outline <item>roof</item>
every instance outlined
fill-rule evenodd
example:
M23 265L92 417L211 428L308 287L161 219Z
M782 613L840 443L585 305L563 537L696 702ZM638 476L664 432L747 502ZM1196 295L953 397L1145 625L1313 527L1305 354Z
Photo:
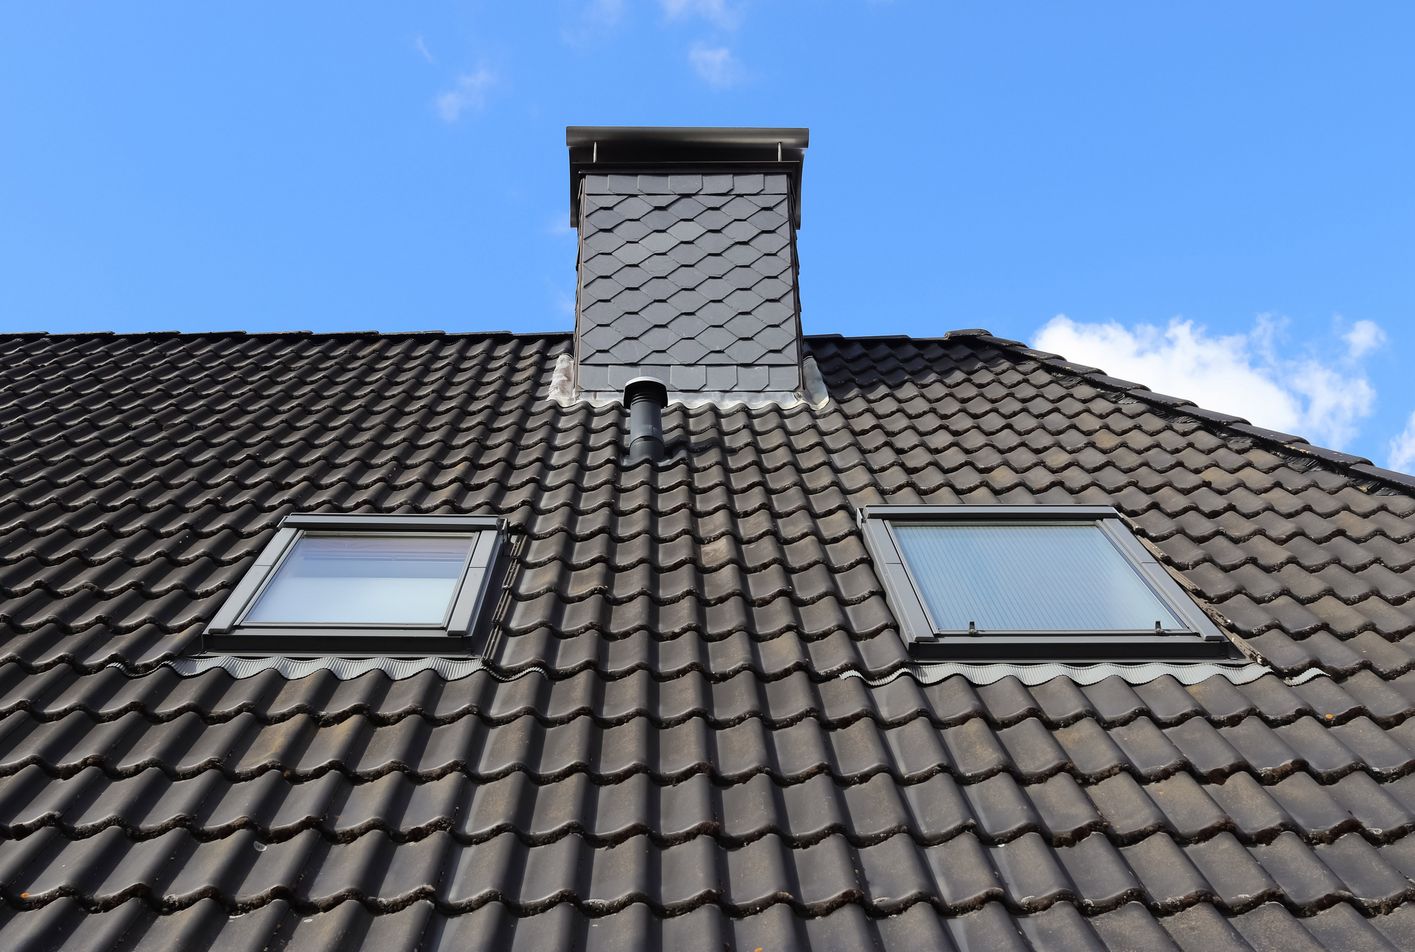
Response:
M556 358L571 351L570 335L37 335L0 337L0 623L0 945L6 948L597 949L1378 949L1415 947L1415 601L1415 481L978 332L938 339L806 337L832 398L822 406L668 406L664 434L689 452L664 466L621 466L622 406L546 400ZM884 503L1113 504L1211 615L1275 670L1252 681L1215 674L1188 684L1175 673L914 667L902 648L854 519L856 506ZM207 666L180 660L284 515L294 511L496 513L515 525L514 563L486 663Z

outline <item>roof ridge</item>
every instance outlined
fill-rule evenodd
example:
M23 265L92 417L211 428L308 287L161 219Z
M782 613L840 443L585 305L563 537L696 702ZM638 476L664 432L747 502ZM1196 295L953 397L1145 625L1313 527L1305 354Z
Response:
M422 337L476 338L493 337L534 338L568 338L574 335L572 331L545 331L517 332L506 330L447 331L438 329L381 331L376 329L327 331L295 330L248 331L236 329L192 331L140 331L116 332L111 330L62 332L38 331L0 332L0 339L25 339L45 337L59 339L105 337L121 338L202 337L238 337L261 338L298 337L322 338L363 337L397 338Z
M949 330L942 338L908 338L912 340L943 340L974 339L1036 360L1044 366L1080 377L1093 386L1125 394L1140 401L1197 419L1211 427L1233 432L1244 438L1255 440L1296 460L1306 459L1330 465L1354 477L1383 484L1403 493L1415 490L1415 476L1375 466L1369 459L1312 444L1303 437L1253 425L1245 418L1203 408L1189 400L1152 391L1145 385L1106 374L1100 369L1068 360L1060 355L1031 348L1023 342L999 337L984 329Z

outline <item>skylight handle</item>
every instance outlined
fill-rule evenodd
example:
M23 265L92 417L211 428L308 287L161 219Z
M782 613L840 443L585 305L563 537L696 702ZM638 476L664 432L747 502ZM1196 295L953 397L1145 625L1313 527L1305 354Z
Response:
M661 411L667 400L667 388L661 381L650 377L639 377L631 380L625 385L624 400L629 409L629 423L628 462L632 464L644 460L661 461L664 456Z

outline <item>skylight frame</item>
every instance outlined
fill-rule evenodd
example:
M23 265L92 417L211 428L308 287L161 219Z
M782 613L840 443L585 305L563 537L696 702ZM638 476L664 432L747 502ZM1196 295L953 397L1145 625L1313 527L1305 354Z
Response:
M335 654L346 657L423 657L431 655L468 656L487 612L493 578L500 575L507 520L488 516L333 514L293 514L284 518L273 536L204 631L201 646L207 652L265 656L304 657ZM469 538L468 553L440 624L370 624L253 622L247 619L301 539L342 536L403 538L451 535Z
M1133 661L1241 660L1241 653L1128 528L1118 511L1108 506L918 506L874 505L859 508L858 518L866 544L907 648L916 658L932 660L1009 661ZM936 627L921 587L894 531L897 525L1002 524L1031 525L1094 524L1114 546L1139 579L1185 628L1157 631L1150 629L1086 631L1033 630L964 632Z

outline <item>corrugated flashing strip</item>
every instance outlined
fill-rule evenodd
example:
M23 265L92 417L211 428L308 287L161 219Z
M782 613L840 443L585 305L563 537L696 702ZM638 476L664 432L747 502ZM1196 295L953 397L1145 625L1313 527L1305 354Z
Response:
M727 408L741 406L749 410L756 410L772 408L787 410L803 405L811 405L798 394L785 392L744 392L692 393L669 391L668 405L681 404L685 409L692 410L707 407ZM581 391L578 395L563 401L562 405L569 406L583 402L594 408L615 407L623 404L622 394L611 391Z
M1064 676L1079 684L1094 684L1114 675L1131 684L1146 684L1167 674L1184 684L1194 684L1217 675L1239 685L1275 673L1259 664L1236 665L1151 663L1128 665L1106 663L1078 666L1051 663L1035 664L971 664L955 662L940 662L906 666L880 679L871 679L857 669L840 672L838 678L859 678L872 686L882 686L907 675L924 684L934 684L956 674L977 685L991 684L1011 676L1031 687ZM303 678L325 670L340 680L351 680L376 670L397 681L433 670L446 681L456 681L483 669L500 681L514 681L531 674L550 677L549 671L533 666L508 676L491 671L480 659L456 660L438 657L410 659L373 658L355 659L328 657L298 660L280 657L259 658L213 657L168 659L162 663L183 677L192 677L221 668L239 681L273 669L287 679ZM1297 686L1327 674L1317 667L1285 680L1286 685ZM137 676L122 664L109 664L131 676Z
M287 679L298 679L326 670L340 680L352 680L373 671L380 671L393 680L404 680L426 671L433 671L446 681L460 680L478 671L489 670L480 659L453 659L434 657L406 659L378 658L355 659L328 657L297 660L283 657L247 658L228 656L169 659L163 663L182 677L191 677L222 668L239 681L273 669ZM547 674L538 668L530 668L511 676L492 675L499 680L511 681L531 673Z
M1234 684L1248 683L1275 672L1260 664L1227 665L1208 663L1173 663L1153 662L1133 665L1106 663L1075 665L1052 663L1029 664L938 662L906 666L881 679L873 680L856 671L845 672L842 676L860 677L872 686L882 685L907 675L924 684L933 684L953 676L963 676L970 684L987 685L1013 676L1027 686L1036 686L1064 676L1077 684L1090 685L1115 676L1132 685L1145 684L1167 675L1184 684L1195 684L1215 676L1222 677ZM1314 668L1286 681L1290 685L1300 684L1326 673Z

